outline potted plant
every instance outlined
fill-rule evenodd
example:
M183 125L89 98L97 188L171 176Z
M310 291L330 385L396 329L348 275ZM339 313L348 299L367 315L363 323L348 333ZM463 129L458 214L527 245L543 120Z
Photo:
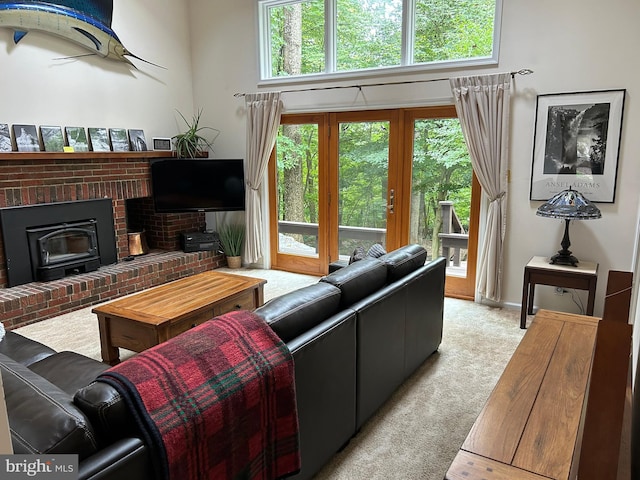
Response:
M241 265L241 256L245 233L245 229L244 225L238 224L226 224L220 229L219 234L223 252L226 255L229 268L239 268Z
M200 126L200 121L202 113L202 108L194 115L190 123L182 113L178 111L187 126L187 130L185 132L175 135L172 139L177 158L194 158L207 156L207 150L213 148L213 144L220 133L219 130L209 127L204 127ZM202 134L203 130L210 130L216 133L212 141L208 141Z

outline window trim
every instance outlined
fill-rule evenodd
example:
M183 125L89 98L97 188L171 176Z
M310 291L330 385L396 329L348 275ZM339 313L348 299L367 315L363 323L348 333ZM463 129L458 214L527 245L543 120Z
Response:
M461 69L470 67L498 65L503 5L503 0L495 0L494 29L492 52L491 56L459 60L448 60L425 63L411 63L414 52L415 6L417 0L403 0L402 40L400 66L378 67L348 71L336 71L336 64L336 0L324 0L325 16L325 71L316 73L292 76L270 77L272 65L270 42L270 17L268 13L270 8L304 2L306 0L258 0L258 40L259 86L296 84L338 80L343 80L423 72L435 72L447 69Z

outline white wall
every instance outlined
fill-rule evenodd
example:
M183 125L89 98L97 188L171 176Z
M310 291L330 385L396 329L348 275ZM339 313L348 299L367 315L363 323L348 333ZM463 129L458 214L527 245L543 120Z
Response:
M175 108L191 116L193 109L193 93L191 79L191 58L187 18L187 0L139 0L132 2L117 0L114 4L112 27L126 48L136 55L167 68L161 69L133 59L139 70L132 69L122 63L94 56L70 60L53 60L57 58L84 54L88 51L65 40L38 32L30 32L18 45L14 45L12 30L0 28L0 89L2 100L0 107L0 123L21 123L41 125L138 128L143 130L150 145L152 137L170 137L178 132Z
M507 237L504 302L520 305L523 267L532 255L550 255L560 248L563 226L561 222L537 217L534 212L541 202L529 201L536 96L540 94L626 88L627 92L624 116L616 199L615 204L599 204L603 214L603 219L586 222L573 222L571 226L571 249L579 259L600 262L596 307L596 315L602 312L606 275L609 269L631 270L638 213L638 197L640 169L640 145L633 141L635 132L640 128L640 105L634 100L640 89L636 79L640 73L640 66L631 49L640 44L640 32L634 24L640 16L640 3L634 0L588 0L542 1L506 0L504 5L500 59L498 67L441 72L433 74L369 79L369 83L388 81L438 78L468 74L500 72L528 68L535 70L533 75L514 79L512 102L511 175ZM216 148L217 156L245 156L243 101L233 97L233 93L266 90L259 87L256 48L255 0L191 0L191 16L194 68L194 104L205 106L210 124L223 130ZM356 90L338 90L284 94L285 111L335 110L447 103L451 97L446 81L413 85L365 88L361 94ZM550 287L538 287L536 305L578 312L569 295L555 296ZM585 304L586 296L580 294Z

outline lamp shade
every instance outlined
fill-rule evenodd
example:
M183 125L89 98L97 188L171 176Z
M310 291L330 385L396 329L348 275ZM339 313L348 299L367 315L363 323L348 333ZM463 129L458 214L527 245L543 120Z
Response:
M565 220L565 224L564 235L561 244L562 249L549 259L551 264L577 266L578 260L568 249L570 245L569 232L569 224L571 220L577 220L596 219L601 218L601 213L599 209L579 192L570 188L555 195L550 199L538 208L536 214L543 217L552 218L557 218Z
M570 220L595 219L601 218L601 212L596 206L579 192L570 188L555 195L550 199L538 208L536 214L544 217L566 219Z

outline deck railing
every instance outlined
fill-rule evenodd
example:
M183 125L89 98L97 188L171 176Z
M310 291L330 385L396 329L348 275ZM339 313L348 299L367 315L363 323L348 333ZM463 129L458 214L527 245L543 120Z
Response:
M386 233L386 229L382 228L356 227L352 226L338 226L339 237L341 240L348 239L359 240L370 244L379 243L385 246ZM279 233L284 234L293 234L313 236L317 239L314 243L317 251L318 223L313 223L286 221L279 221L278 224Z
M443 255L446 259L448 266L452 259L452 264L457 267L461 264L461 250L468 248L468 241L469 235L465 231L454 209L453 202L449 201L440 201L440 205L442 212L442 218L443 222L442 231L439 236L441 242ZM451 251L453 251L453 259L451 256Z

